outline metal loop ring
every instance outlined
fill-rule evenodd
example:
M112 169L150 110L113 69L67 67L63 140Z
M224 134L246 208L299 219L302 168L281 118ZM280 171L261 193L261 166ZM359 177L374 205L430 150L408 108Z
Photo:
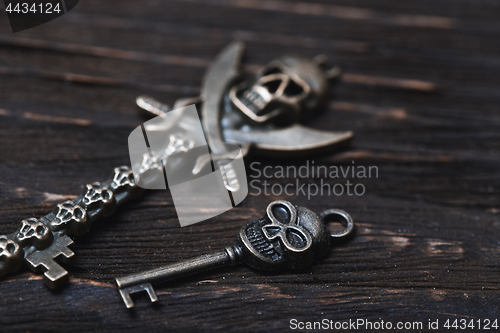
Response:
M346 228L342 231L334 233L330 232L330 238L342 238L348 236L354 229L354 223L352 217L346 212L342 210L338 209L330 209L323 211L319 216L326 225L326 217L333 216L340 217L340 221Z

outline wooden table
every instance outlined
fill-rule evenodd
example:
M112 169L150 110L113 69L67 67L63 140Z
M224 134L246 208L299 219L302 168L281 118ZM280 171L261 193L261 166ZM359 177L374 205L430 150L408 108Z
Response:
M298 322L366 320L373 322L422 322L424 329L437 320L442 331L446 320L470 321L499 319L500 209L500 78L500 3L492 1L427 0L408 2L354 0L285 2L280 0L104 1L82 0L76 8L56 21L12 35L4 12L0 22L0 218L2 233L13 233L22 219L47 214L59 202L78 194L86 183L107 179L115 166L129 164L127 135L143 121L134 103L135 97L144 93L170 104L177 98L198 94L202 76L214 56L233 39L247 42L245 66L248 73L282 54L295 53L310 57L323 53L343 67L344 76L332 89L328 108L308 126L327 130L354 130L356 137L350 147L336 154L313 157L308 162L326 166L377 166L378 177L350 180L365 185L366 193L360 196L251 195L237 208L208 221L181 229L169 191L148 192L142 199L130 203L111 218L96 223L88 235L76 239L74 264L66 265L71 275L70 285L54 293L44 286L40 276L25 269L0 281L0 331L24 332L199 331L261 331L290 330L292 318ZM159 304L152 305L145 294L135 297L136 309L127 311L114 284L115 277L216 250L232 243L242 223L262 217L267 203L280 198L321 211L334 206L350 212L357 224L357 233L351 241L336 245L318 264L301 271L264 274L245 267L224 268L158 286ZM305 166L306 159L257 159L259 171L268 166ZM299 184L345 183L346 178L298 178ZM296 178L270 178L270 184L296 183ZM249 180L257 179L257 173L249 168Z

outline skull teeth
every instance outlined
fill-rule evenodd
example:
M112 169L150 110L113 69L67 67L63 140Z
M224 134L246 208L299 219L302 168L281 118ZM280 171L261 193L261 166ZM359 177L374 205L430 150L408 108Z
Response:
M264 99L261 95L256 92L252 90L248 91L246 91L243 95L242 102L246 107L256 114L258 114L260 110L262 110L266 103Z
M273 245L266 240L261 230L262 226L261 227L261 223L253 224L246 229L246 233L247 237L251 244L258 252L264 256L269 258L275 261L280 259L280 255L275 249Z

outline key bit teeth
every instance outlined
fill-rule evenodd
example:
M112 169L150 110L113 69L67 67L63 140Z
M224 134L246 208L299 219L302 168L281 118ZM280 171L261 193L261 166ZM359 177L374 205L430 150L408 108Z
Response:
M54 262L49 265L49 269L44 273L43 280L44 284L47 285L50 289L54 290L65 284L69 282L69 273L59 265Z
M51 289L56 289L69 281L69 273L54 260L57 259L62 259L62 261L67 261L74 256L74 252L69 249L68 246L72 245L73 241L67 236L63 236L55 241L47 248L43 250L38 250L31 253L25 257L26 262L27 262L32 270L36 272L42 270L44 273L43 282Z
M148 294L150 298L151 302L157 302L158 298L151 284L152 283L144 283L136 286L126 287L128 288L119 289L119 291L127 308L132 308L134 307L134 303L132 300L130 295L141 291L146 291Z
M124 289L119 289L120 295L121 295L124 302L127 308L133 308L134 306L134 304L130 296L130 294L128 290Z

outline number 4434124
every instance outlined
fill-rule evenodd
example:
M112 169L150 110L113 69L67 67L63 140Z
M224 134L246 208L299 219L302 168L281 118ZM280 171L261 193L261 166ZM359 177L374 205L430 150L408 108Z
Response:
M59 3L54 5L51 3L41 3L37 4L35 3L31 4L25 3L18 3L14 6L10 2L6 8L6 12L11 13L23 13L25 14L30 13L49 14L56 13L60 13L61 11Z
M496 331L499 327L498 325L497 318L493 321L489 319L459 319L452 320L448 319L443 326L448 329L470 329L487 330L492 329Z

